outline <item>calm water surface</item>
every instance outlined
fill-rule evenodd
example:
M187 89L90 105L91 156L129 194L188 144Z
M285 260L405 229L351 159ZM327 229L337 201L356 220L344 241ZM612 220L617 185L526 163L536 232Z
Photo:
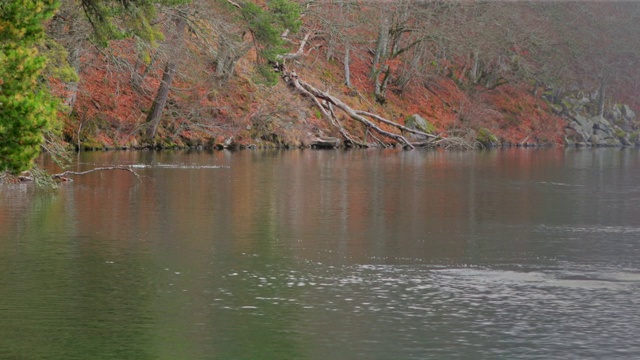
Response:
M144 176L140 182L123 170L86 175L55 190L39 190L28 184L0 186L0 359L635 359L640 358L640 186L640 153L636 150L602 149L595 150L521 149L477 152L400 151L170 152L101 152L80 154L74 169L81 170L101 166L126 164Z

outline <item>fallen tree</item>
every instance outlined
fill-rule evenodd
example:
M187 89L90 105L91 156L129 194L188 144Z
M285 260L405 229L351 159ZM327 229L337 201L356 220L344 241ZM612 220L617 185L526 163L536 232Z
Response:
M371 112L354 109L338 98L313 86L299 78L295 71L287 69L284 64L277 64L277 70L282 73L282 78L286 83L311 100L320 111L325 119L329 121L336 128L347 144L360 147L372 147L377 145L361 140L347 131L334 111L334 107L339 109L351 119L363 124L366 128L366 134L372 136L381 147L388 147L386 143L375 137L373 132L391 141L391 146L400 145L407 149L414 149L418 147L434 147L439 146L448 148L472 149L478 147L475 139L470 140L466 137L453 136L448 138L441 134L435 135L402 125ZM416 135L423 140L417 142L411 142L402 134L407 133ZM388 125L400 131L400 133L388 131L377 125L374 121Z
M86 175L91 173L103 171L120 170L129 172L139 180L141 180L141 176L136 172L128 167L120 166L115 166L111 167L100 167L84 171L70 171L70 170L55 174L50 174L46 171L39 168L40 167L35 167L18 175L13 175L7 172L0 173L0 183L12 183L35 182L36 184L45 186L49 185L53 186L54 182L61 181L61 182L70 181L74 181L68 176L73 175Z
M369 147L372 146L364 141L356 140L354 136L347 131L340 123L333 109L334 106L340 109L352 119L361 123L366 126L368 131L370 130L410 149L415 149L414 145L406 139L403 135L390 132L383 129L367 118L371 118L405 131L419 135L432 139L437 139L437 136L412 129L406 127L372 113L356 110L352 108L338 98L331 95L327 92L324 92L301 80L295 72L287 70L284 65L279 65L283 80L289 85L293 87L301 93L310 98L326 119L337 128L340 133L346 140L357 146Z
M305 54L304 49L309 43L314 32L309 31L301 41L296 52L277 56L279 61L271 63L275 71L280 73L282 78L287 84L301 94L309 98L320 111L323 117L333 125L344 139L347 145L362 147L378 146L367 142L366 139L370 136L382 147L400 145L407 149L414 149L418 147L442 147L448 149L474 149L483 146L475 139L475 133L472 129L467 130L455 129L436 135L403 125L385 118L377 114L362 110L354 109L337 97L330 95L327 91L323 91L302 80L294 70L289 70L286 65L287 60L297 59ZM351 119L363 124L366 128L364 140L359 140L344 127L335 112L334 107L340 109ZM334 141L327 142L316 138L313 143L320 147L333 147ZM388 131L377 125L374 121L378 122L399 130L399 133ZM403 133L415 134L418 141L412 142L405 137ZM378 134L391 141L390 145L377 138L373 133ZM281 36L286 39L287 32Z

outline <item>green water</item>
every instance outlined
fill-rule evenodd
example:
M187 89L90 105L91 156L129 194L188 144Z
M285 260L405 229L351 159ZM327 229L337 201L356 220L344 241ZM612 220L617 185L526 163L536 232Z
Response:
M404 151L165 152L109 152L81 153L73 168L79 170L112 165L127 165L143 176L140 181L127 172L115 171L83 176L54 190L39 190L28 184L0 186L0 359L607 359L640 357L636 333L640 323L640 154L637 150L515 149L477 152ZM44 157L43 166L52 166Z

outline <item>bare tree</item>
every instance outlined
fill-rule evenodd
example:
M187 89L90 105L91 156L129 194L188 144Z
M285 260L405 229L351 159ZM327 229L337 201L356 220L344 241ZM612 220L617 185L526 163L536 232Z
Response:
M147 127L146 135L149 142L153 143L160 121L162 117L162 113L168 98L170 88L176 73L177 63L177 59L184 48L184 43L185 19L177 14L170 14L169 29L167 39L167 44L170 48L166 61L161 82L159 86L150 111L146 119Z

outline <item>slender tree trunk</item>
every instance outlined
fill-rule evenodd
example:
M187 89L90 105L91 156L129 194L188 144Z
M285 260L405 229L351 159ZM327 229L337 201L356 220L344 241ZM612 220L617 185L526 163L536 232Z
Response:
M604 71L603 73L600 80L600 85L598 93L598 102L597 115L602 116L604 115L605 101L605 95L606 77Z
M374 96L379 103L383 104L385 100L383 80L380 78L382 73L385 73L385 81L388 76L388 66L386 63L388 56L388 51L390 30L389 17L385 14L381 20L377 42L371 70L371 76L374 82Z
M473 53L472 58L473 63L471 68L470 73L469 79L472 84L477 84L478 80L479 64L479 53L476 49Z
M345 46L344 66L345 78L345 85L348 87L352 87L350 80L350 47L348 42Z
M147 140L153 143L162 114L165 105L168 98L169 90L175 74L176 68L176 64L169 60L164 68L162 80L150 111L147 118L147 124L149 125L147 129Z
M217 59L216 70L216 75L223 83L228 81L234 73L237 62L253 47L253 43L249 41L241 44L233 44L227 39L221 39L219 47L219 55Z
M382 70L384 75L381 80L379 75L375 78L374 89L374 95L378 103L383 104L386 102L386 89L390 78L391 72L389 66L385 65Z
M168 59L164 68L161 82L146 120L148 127L146 133L148 142L154 145L158 127L162 117L162 113L166 104L168 97L170 88L176 72L177 64L176 59L184 47L183 40L183 35L186 23L182 17L175 17L175 29L170 38L169 43L172 47L172 51L168 52Z
M389 20L387 15L383 15L379 29L378 37L370 74L371 78L376 78L380 73L380 63L384 62L386 58L389 38Z
M80 44L84 43L81 41L69 41L68 45L66 46L68 54L67 59L68 64L75 70L76 74L80 74L81 58L81 53L82 49ZM66 89L67 95L65 98L64 103L68 108L70 115L73 111L76 102L79 85L80 84L77 82L66 83ZM69 26L69 38L74 39L77 35L73 26Z
M233 45L230 44L230 41L223 36L220 36L219 45L219 49L216 66L216 75L217 77L226 81L232 74L235 63L233 62L234 54L234 50Z
M65 106L67 106L69 110L69 113L72 113L77 99L77 94L79 85L78 82L74 82L66 84L67 96L64 102Z

